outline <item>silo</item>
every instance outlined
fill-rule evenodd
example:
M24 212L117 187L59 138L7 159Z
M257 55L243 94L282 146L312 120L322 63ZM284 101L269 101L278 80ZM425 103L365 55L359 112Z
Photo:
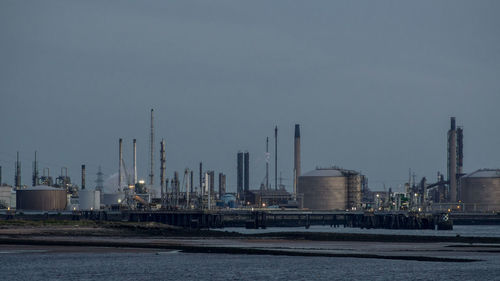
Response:
M67 194L65 189L63 189L46 186L40 185L42 186L35 186L30 188L18 190L16 192L16 203L17 209L22 210L40 210L44 211L59 210L65 210L67 203Z
M11 205L12 187L10 186L2 186L0 183L0 209L5 208L12 207Z
M298 183L297 192L302 195L303 201L303 208L322 210L344 210L348 207L347 202L347 179L339 169L316 169L303 175L298 178Z
M99 191L91 190L81 190L78 192L79 196L79 210L99 210L100 208L100 193Z
M460 200L466 211L500 211L500 169L481 169L460 178Z

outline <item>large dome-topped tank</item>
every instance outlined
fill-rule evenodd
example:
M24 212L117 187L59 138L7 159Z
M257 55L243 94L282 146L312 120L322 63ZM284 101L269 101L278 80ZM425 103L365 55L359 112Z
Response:
M460 178L460 188L459 199L464 205L465 211L496 211L500 210L500 169L481 169Z
M335 168L329 168L327 169L317 169L304 174L298 178L297 192L302 197L303 203L302 207L315 210L344 210L354 208L361 203L361 175L353 171Z

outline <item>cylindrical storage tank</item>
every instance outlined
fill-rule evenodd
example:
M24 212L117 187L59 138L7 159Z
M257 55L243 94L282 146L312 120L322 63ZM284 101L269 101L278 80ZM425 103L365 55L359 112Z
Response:
M82 210L99 210L100 208L100 193L99 191L91 190L80 190L78 194L79 194L79 209Z
M35 186L30 188L18 190L16 192L16 208L19 210L40 210L44 211L61 210L65 210L67 203L67 194L65 189L56 188L47 186Z
M347 207L347 179L339 169L318 169L302 175L298 179L297 193L303 197L303 208L306 208L316 210L345 210Z
M104 193L103 199L103 203L108 206L116 204L120 204L123 201L124 197L123 193Z
M496 211L500 210L500 169L481 169L462 177L460 180L460 190L459 199L466 211Z
M348 182L347 187L348 197L347 208L351 210L357 210L361 207L362 195L362 179L363 179L362 175L361 175L357 173L352 173L348 175L347 180Z
M11 205L12 187L8 186L0 186L0 209L12 207Z

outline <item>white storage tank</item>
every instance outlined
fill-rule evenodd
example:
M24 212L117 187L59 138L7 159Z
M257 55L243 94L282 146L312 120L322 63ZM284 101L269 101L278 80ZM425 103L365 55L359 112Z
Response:
M78 192L79 196L79 210L99 210L100 208L100 192L95 190L81 190Z
M10 186L0 186L0 209L5 208L11 208L14 206L11 206L12 187Z

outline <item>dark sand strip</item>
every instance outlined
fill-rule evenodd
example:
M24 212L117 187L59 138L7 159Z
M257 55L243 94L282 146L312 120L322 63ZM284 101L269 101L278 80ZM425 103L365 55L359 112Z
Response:
M328 253L324 253L297 251L274 250L253 248L235 247L192 246L177 244L173 245L169 245L153 243L131 242L86 241L45 240L32 239L4 238L0 238L0 244L9 245L27 245L50 246L88 247L103 247L126 248L158 249L175 250L179 250L186 253L204 253L221 254L254 255L298 256L311 257L336 257L359 258L379 259L400 260L426 261L431 262L475 262L481 260L473 259L449 258L422 256L381 255L369 254Z

